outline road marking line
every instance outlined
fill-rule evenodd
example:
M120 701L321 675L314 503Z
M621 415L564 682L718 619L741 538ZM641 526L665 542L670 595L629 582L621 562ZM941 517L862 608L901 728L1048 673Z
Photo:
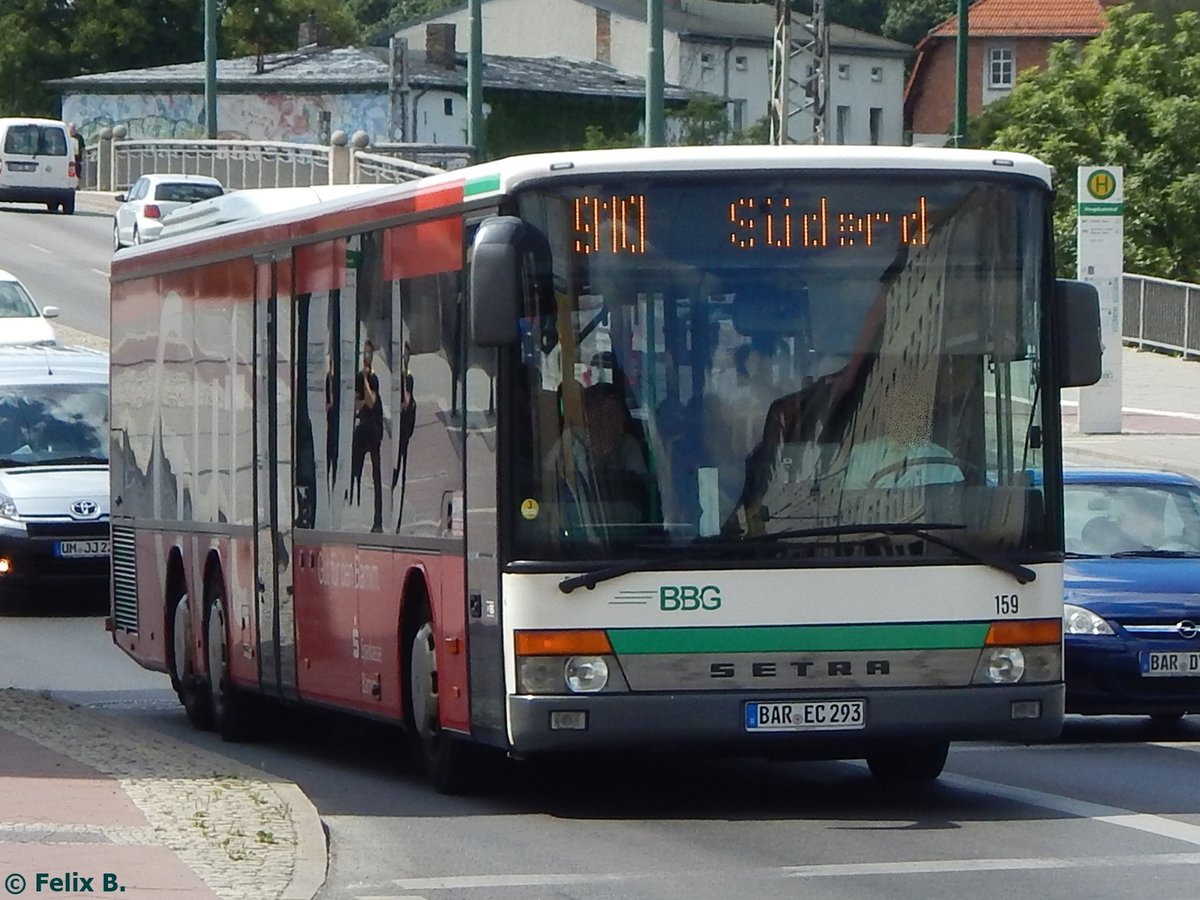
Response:
M1200 420L1200 414L1177 411L1157 410L1144 408L1130 407L1122 407L1121 413L1135 415L1144 415L1192 420ZM1063 406L1078 407L1078 401L1068 400L1063 399L1060 404Z
M102 270L92 267L90 271L107 278L110 273L108 270Z
M1043 870L1135 866L1200 865L1200 853L1100 857L1031 859L1031 858L960 860L904 861L881 863L818 865L801 867L787 873L789 877L800 877L804 878L895 875L910 875L1021 870Z
M793 866L778 866L754 870L759 877L816 878L946 874L978 872L1085 869L1179 865L1200 866L1200 852L1165 854L1141 854L1124 856L972 859L926 860ZM393 880L392 884L403 890L431 891L563 886L643 880L706 878L714 873L691 870L685 873L665 871L620 874L610 873L495 875L453 875ZM372 895L356 895L356 900L421 900L421 895Z
M1052 810L1070 815L1140 831L1200 846L1200 826L1185 823L1163 817L1076 799L1035 790L1016 787L959 775L943 775L940 780L942 784Z
M53 254L53 251L50 249L36 244L30 243L27 245L31 248L47 254Z

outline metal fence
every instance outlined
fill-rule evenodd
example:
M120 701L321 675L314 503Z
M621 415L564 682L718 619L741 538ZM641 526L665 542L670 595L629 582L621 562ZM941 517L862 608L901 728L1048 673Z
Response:
M1149 276L1124 274L1122 290L1122 335L1125 343L1139 348L1176 353L1186 357L1200 357L1200 285L1168 280Z
M125 140L119 133L106 130L96 145L88 148L80 188L114 193L126 189L143 174L156 173L207 175L218 179L229 189L308 186L319 184L396 183L467 165L474 159L472 147L419 144L383 144L369 147L364 135L348 139L338 132L328 146L277 141L195 140Z

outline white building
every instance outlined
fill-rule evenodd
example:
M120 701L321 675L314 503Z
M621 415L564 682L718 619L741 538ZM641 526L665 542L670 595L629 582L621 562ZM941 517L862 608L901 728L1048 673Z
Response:
M770 68L774 29L774 4L765 3L731 3L718 0L664 0L663 71L666 82L724 97L733 129L747 128L768 115L771 92ZM645 77L648 42L645 0L482 0L483 53L529 57L560 57L605 63L634 76ZM904 144L903 122L904 68L911 46L839 25L831 25L826 141L834 144ZM443 13L412 23L396 33L415 48L423 45L428 23L454 23L458 52L470 50L470 16L467 2ZM798 31L807 19L797 14L793 27Z

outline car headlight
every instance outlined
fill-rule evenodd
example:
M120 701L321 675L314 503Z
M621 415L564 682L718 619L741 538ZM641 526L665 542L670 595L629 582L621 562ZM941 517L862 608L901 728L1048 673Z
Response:
M0 493L0 518L2 518L16 521L19 520L19 514L15 502L10 496Z
M1071 635L1115 635L1114 630L1106 620L1089 610L1083 607L1068 603L1064 604L1063 623L1064 634Z

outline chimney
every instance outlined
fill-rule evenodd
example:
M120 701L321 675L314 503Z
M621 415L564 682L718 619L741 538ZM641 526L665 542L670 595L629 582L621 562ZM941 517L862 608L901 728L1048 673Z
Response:
M317 20L315 13L310 11L308 19L300 24L298 30L297 44L298 48L314 45L324 47L329 45L329 28Z
M454 23L432 23L426 25L426 43L425 48L426 60L429 64L453 70L456 66L456 27Z

